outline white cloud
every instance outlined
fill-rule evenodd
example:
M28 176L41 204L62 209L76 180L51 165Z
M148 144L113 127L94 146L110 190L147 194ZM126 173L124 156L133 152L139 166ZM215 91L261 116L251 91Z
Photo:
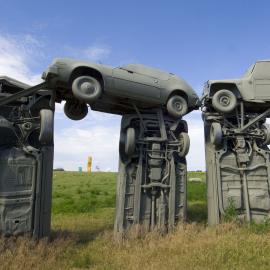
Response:
M188 170L205 170L205 158L204 137L204 127L203 122L201 118L201 112L199 111L194 111L185 117L186 122L187 120L190 139L190 148L189 152L187 156L187 164Z
M98 112L90 111L89 115L84 119L82 121L76 122L68 120L63 115L63 119L58 119L56 115L56 125L61 122L69 122L70 127L55 133L55 167L63 167L68 170L77 170L79 166L86 167L87 158L90 154L93 158L93 168L99 166L101 170L105 171L109 169L113 171L118 171L118 150L120 127L120 118L121 117ZM195 111L186 116L185 119L188 124L189 134L191 142L190 149L187 159L188 170L205 170L204 143L204 134L203 123L201 119L201 112Z
M91 60L94 61L100 61L108 57L110 53L110 48L103 46L89 46L89 47L84 50L83 49L83 54L86 58Z
M70 123L70 127L66 128L61 131L56 132L55 137L55 167L63 167L67 170L76 170L80 165L85 169L88 155L93 157L93 170L97 166L99 166L101 170L105 171L109 169L115 171L118 169L118 148L120 128L120 121L119 117L115 116L112 118L100 113L91 113L88 118L78 122L71 121L66 119L65 121ZM100 115L95 119L90 116ZM62 120L56 120L56 125ZM88 125L93 121L92 125Z
M4 35L0 35L0 75L10 76L29 84L35 84L41 82L40 75L34 74L29 67L33 61L38 52L39 42L31 36L29 35L19 37L15 36Z
M114 116L90 111L89 116L83 121L75 122L67 119L63 112L64 103L58 104L56 104L55 123L56 127L55 140L55 167L63 167L72 170L76 170L80 164L85 166L87 156L91 154L94 158L93 162L94 168L97 164L102 170L117 170L118 165L118 141L120 124L118 118ZM31 65L37 61L42 54L39 50L43 47L35 38L29 35L21 36L13 36L0 34L0 75L8 76L32 85L40 82L41 74L36 74L32 72ZM100 59L108 55L110 51L107 48L89 47L85 52L89 58L96 60ZM110 123L116 119L115 127ZM60 124L63 129L56 129Z
M96 62L101 62L107 58L108 58L111 52L111 51L110 47L103 45L92 45L82 48L76 48L69 46L65 45L64 48L65 53L67 53L69 58L70 57L80 59L85 59Z

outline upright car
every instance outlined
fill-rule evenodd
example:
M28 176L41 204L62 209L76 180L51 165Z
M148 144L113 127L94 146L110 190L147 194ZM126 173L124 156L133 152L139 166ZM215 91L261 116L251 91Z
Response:
M266 121L270 114L270 60L258 61L250 67L241 79L221 80L211 80L206 83L202 102L205 131L206 162L207 174L208 212L208 223L211 225L219 223L228 214L233 212L237 218L249 221L261 221L269 218L270 214L270 165L270 152L269 148L270 140L270 128Z

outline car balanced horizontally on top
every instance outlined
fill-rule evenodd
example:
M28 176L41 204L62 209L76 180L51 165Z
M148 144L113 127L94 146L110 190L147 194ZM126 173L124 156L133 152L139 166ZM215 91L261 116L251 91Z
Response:
M171 117L178 118L195 109L198 109L200 105L199 98L190 86L181 78L173 74L139 64L131 64L116 68L111 67L94 63L83 62L70 59L57 59L53 63L43 74L42 78L50 83L50 84L56 91L56 101L59 102L66 100L64 110L67 116L74 120L79 120L84 118L88 111L87 104L89 104L93 110L121 115L129 113L134 113L134 105L141 111L149 113L153 108L162 107Z

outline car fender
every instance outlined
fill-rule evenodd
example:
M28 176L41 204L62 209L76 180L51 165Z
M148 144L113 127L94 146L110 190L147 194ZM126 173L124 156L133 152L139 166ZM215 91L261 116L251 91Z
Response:
M192 87L187 84L184 80L176 76L172 78L166 83L166 86L165 91L162 91L162 101L165 105L170 96L175 92L182 92L185 97L187 98L188 106L190 107L195 106L195 105L199 100L198 96L192 88Z
M248 79L229 79L227 80L214 80L208 81L208 86L209 84L208 91L204 92L207 97L212 97L217 90L224 89L232 90L236 95L237 97L247 101L254 99L253 83L252 80Z
M95 63L80 61L70 59L66 59L62 58L64 59L55 59L51 66L43 73L42 78L45 80L50 82L51 86L64 85L67 87L70 87L71 81L73 75L76 70L81 69L91 69L96 71L101 75L104 85L109 83L110 79L112 76L112 68L104 65L100 65Z

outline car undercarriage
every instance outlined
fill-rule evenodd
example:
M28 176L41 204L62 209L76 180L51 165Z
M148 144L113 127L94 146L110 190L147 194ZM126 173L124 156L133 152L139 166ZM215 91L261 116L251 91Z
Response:
M258 108L256 113L248 106L243 101L239 101L237 107L231 113L225 113L219 112L213 109L209 105L205 107L203 115L205 126L205 153L206 157L208 197L208 221L210 225L217 224L225 217L230 210L234 210L239 219L247 221L261 221L269 217L270 211L270 162L269 164L270 151L267 145L270 143L270 130L266 120L269 115L269 109L265 109L257 104L252 104Z
M4 235L18 235L23 233L27 233L37 238L48 236L50 235L51 205L51 194L53 159L53 128L54 96L52 91L42 89L34 94L18 98L0 107L0 232ZM0 96L6 99L23 91L29 87L5 77L0 79L0 83L1 87Z
M169 230L173 228L178 221L184 221L186 218L186 183L187 179L186 162L185 157L189 149L189 138L187 132L187 123L183 120L175 120L168 117L164 117L162 111L158 110L155 114L140 114L124 115L121 123L119 171L117 193L115 232L122 232L127 231L134 225L141 225L147 230L153 230L157 228L161 230Z

